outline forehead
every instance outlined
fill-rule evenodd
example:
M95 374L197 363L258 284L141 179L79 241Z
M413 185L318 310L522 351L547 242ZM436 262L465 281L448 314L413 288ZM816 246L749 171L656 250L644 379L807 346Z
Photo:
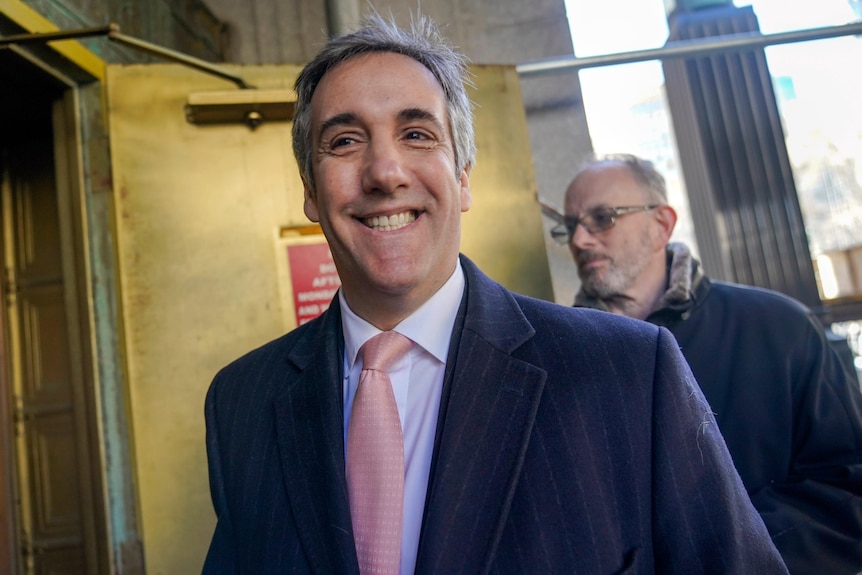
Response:
M354 56L338 64L326 73L319 83L311 99L312 121L315 126L333 116L341 114L351 114L361 118L367 115L397 113L403 110L413 108L427 110L440 115L445 114L445 97L441 86L430 70L414 59L404 55L388 52L372 52Z
M615 164L604 165L600 164L586 169L577 176L567 191L565 200L567 213L575 212L600 206L610 206L615 207L640 204L644 202L647 194L642 184L638 182L626 167Z

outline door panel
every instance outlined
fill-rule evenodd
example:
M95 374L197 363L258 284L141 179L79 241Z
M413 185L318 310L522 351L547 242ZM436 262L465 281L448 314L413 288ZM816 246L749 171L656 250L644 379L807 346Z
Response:
M30 490L33 495L32 535L31 544L39 562L49 562L52 555L67 556L72 552L80 553L82 545L81 516L78 493L77 464L75 453L74 421L71 413L45 413L33 418L32 424L29 429L26 454L32 465Z
M77 573L88 573L84 555L81 549L66 549L68 550L59 549L41 558L36 571L34 571L34 575L65 575L70 572Z
M25 341L23 348L25 354L23 366L22 393L27 407L43 408L54 406L61 409L70 409L72 397L69 382L71 370L68 352L69 346L63 288L61 280L47 284L30 287L19 293L22 327L22 337Z
M87 545L94 537L87 514L92 514L92 506L81 478L86 476L88 462L79 455L88 452L80 444L85 417L75 399L82 386L80 364L83 358L73 356L69 318L74 316L67 307L69 283L64 267L57 187L55 179L52 102L35 100L26 123L11 122L11 128L0 135L0 174L2 178L2 193L4 332L9 360L3 375L13 413L15 462L13 523L20 549L15 574L83 575L96 572L87 562Z

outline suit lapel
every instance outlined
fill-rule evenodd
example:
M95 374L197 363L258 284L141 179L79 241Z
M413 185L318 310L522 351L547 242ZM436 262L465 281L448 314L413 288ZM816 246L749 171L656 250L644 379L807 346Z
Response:
M451 373L444 386L444 400L438 425L436 453L432 469L416 573L485 572L490 564L507 519L512 497L517 484L545 381L545 371L512 355L535 333L509 292L486 277L465 257L462 261L467 279L466 311L462 330L454 335L457 340L449 358Z
M277 435L285 485L298 532L312 568L315 573L358 573L346 487L344 461L341 368L343 360L340 309L336 298L319 329L294 347L289 358L299 373L285 392L275 402Z

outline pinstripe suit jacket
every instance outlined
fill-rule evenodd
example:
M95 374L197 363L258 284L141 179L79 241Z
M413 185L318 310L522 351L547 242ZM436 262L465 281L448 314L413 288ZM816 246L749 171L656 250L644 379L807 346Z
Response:
M483 275L468 259L461 257L468 285L451 342L416 570L420 574L490 573L631 574L772 574L787 573L735 471L709 409L668 331L648 324L593 310L567 308L513 294ZM203 570L204 575L358 574L345 481L342 400L342 335L338 299L321 317L231 363L215 377L206 400L207 443L212 497L218 520Z

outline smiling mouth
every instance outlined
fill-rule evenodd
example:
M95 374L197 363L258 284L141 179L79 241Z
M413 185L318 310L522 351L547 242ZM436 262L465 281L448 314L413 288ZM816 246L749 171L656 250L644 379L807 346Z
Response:
M415 211L407 211L400 213L387 216L375 216L368 218L363 218L361 221L368 227L380 231L393 231L402 228L415 221L417 216Z

